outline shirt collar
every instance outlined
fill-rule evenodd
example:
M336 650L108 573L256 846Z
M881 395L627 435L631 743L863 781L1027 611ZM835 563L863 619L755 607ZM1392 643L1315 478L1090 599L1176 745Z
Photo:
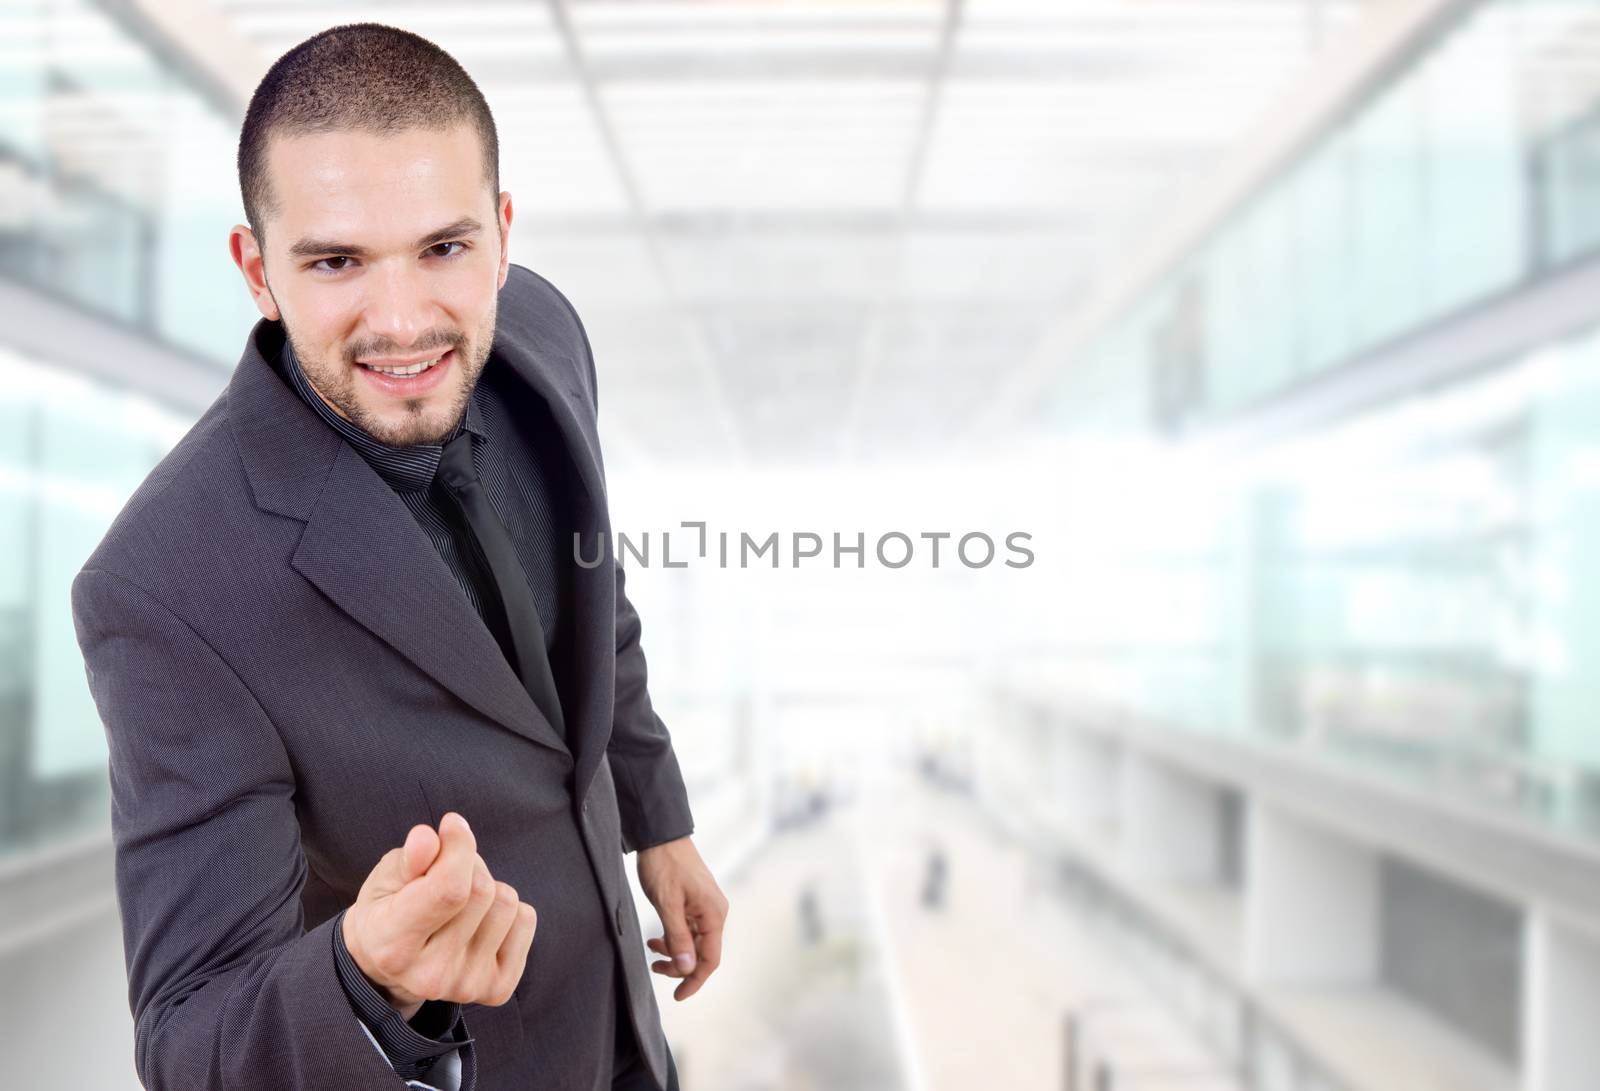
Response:
M358 452L392 488L409 490L426 489L431 485L443 452L443 444L424 444L396 447L385 444L334 411L310 385L286 337L281 356L284 375L301 398L331 427L355 448ZM463 429L476 435L479 447L485 445L489 439L480 402L486 396L484 384L478 383L470 396L463 420L458 423L446 441L456 438Z

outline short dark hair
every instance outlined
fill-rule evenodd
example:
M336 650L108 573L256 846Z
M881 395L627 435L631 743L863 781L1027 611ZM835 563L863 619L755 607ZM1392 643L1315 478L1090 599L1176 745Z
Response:
M375 23L355 23L327 29L291 48L273 64L253 92L241 129L237 161L245 218L260 238L263 214L273 203L266 168L266 147L271 134L303 134L351 129L385 134L412 128L443 128L464 121L476 127L484 153L484 176L494 195L499 193L497 132L487 103L474 81L452 56L428 39L398 28Z

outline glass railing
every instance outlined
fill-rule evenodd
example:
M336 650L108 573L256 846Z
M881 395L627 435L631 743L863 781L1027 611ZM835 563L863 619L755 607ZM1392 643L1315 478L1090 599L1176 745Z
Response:
M1073 857L1063 855L1055 860L1054 893L1065 901L1079 918L1106 938L1119 960L1144 979L1153 994L1209 1048L1243 1091L1354 1091L1303 1043L1242 991L1205 956L1137 901ZM1119 1087L1115 1066L1105 1066L1094 1073L1102 1086ZM1079 1083L1088 1091L1093 1080Z
M1149 445L1142 461L1121 448L1074 447L1076 460L1115 468L1115 488L1100 496L1067 495L1075 529L1062 557L1065 647L1049 667L1071 692L1149 723L1293 744L1422 787L1535 819L1555 829L1600 838L1600 736L1591 723L1600 698L1600 566L1600 331L1570 338L1470 378L1318 431L1237 454L1208 457L1194 444Z

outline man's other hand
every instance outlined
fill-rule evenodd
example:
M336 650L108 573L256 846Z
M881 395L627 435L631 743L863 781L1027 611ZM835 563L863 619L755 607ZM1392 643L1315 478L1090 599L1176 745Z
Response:
M688 836L638 851L637 871L642 889L656 909L664 929L664 936L648 939L647 946L665 959L651 964L654 972L683 979L673 994L675 1000L682 1001L693 995L720 964L722 933L728 910L728 902Z

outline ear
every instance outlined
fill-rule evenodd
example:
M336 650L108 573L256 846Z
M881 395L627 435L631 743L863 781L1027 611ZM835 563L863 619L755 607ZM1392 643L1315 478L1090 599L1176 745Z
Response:
M231 257L241 273L258 310L266 319L276 321L280 319L280 311L267 284L264 272L264 260L255 236L248 226L236 223L231 230L229 236L229 245Z
M509 257L509 235L513 214L512 200L509 191L502 191L499 195L499 216L500 256L497 280L497 290L504 287L508 275Z

